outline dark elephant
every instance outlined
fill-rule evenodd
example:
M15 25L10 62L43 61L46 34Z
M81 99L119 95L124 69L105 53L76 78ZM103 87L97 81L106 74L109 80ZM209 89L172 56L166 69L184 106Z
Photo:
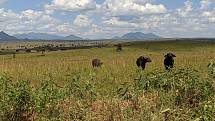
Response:
M174 57L175 57L177 56L172 53L168 53L163 57L165 57L164 61L164 65L166 70L170 69L174 67Z
M92 62L92 66L95 67L101 67L101 65L104 64L100 61L102 60L97 59L93 59Z
M117 44L119 45L115 45L117 46L116 51L118 52L122 51L122 44Z
M137 58L136 63L139 68L141 67L143 71L145 68L146 63L152 62L150 58L149 57L139 56L141 57Z

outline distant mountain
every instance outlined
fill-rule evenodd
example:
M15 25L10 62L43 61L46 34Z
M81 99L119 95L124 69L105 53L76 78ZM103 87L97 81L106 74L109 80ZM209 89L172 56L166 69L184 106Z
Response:
M59 36L51 34L43 33L36 33L32 32L30 33L24 34L20 34L14 35L16 38L21 39L25 39L40 40L82 40L82 38L72 35L64 37L63 36Z
M17 38L13 36L11 36L6 33L2 31L0 33L0 40L16 40Z
M41 40L39 39L43 40L42 39L46 40L50 40L62 38L60 36L52 35L53 34L39 33L35 33L31 32L31 33L24 34L20 34L14 35L16 38L21 39L38 39Z
M120 38L122 37L116 36L111 39L122 39Z
M69 35L71 36L67 36L62 39L65 40L82 40L84 39L74 35Z
M83 40L83 38L73 35L66 36L64 37L65 36L60 36L51 34L43 33L35 33L33 32L25 34L19 34L13 36L16 36L14 37L8 35L8 36L14 39L15 39L15 37L16 37L17 39L21 39L38 40ZM125 34L121 37L115 36L117 37L115 37L111 39L118 40L144 40L159 39L160 37L152 33L147 33L147 34L140 32L136 32L132 33L133 32ZM7 34L6 34L3 32L0 33L4 35L6 36Z
M116 38L115 36L116 39L133 40L140 40L155 39L159 39L160 37L152 33L147 33L147 34L140 32L136 32L134 33L128 33L124 35L121 37Z

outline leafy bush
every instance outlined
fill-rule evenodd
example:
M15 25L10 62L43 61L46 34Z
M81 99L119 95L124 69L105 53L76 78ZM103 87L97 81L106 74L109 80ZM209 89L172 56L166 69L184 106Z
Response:
M12 81L4 76L0 77L0 95L1 93L0 100L0 106L1 104L0 113L0 119L3 120L11 120L13 121L22 120L24 121L30 119L28 118L33 118L34 112L35 99L34 98L32 95L33 93L31 89L30 83L27 81L12 82Z
M174 99L174 105L181 106L185 105L188 106L195 107L199 102L208 100L209 99L214 95L214 91L213 82L215 80L204 78L206 79L199 77L199 72L190 68L184 68L186 69L182 69L152 73L151 73L141 76L140 80L137 85L139 90L144 90L148 92L155 90L159 92L161 97L161 101L165 101L162 103L165 104L164 102L168 102L164 100L168 100L165 98L169 98Z
M215 78L215 62L213 61L211 61L208 65L208 67L211 78Z
M68 96L72 96L77 99L80 100L84 101L85 100L92 102L93 101L96 99L97 94L95 90L94 85L92 82L93 78L90 73L90 76L85 80L81 79L81 76L79 74L75 74L77 75L72 76L71 80L67 81L66 87L64 88L68 91L66 91Z
M0 120L21 121L30 120L34 119L36 115L41 118L50 119L55 118L60 114L56 115L56 110L57 112L56 106L59 100L64 98L65 94L63 89L59 88L53 81L49 80L45 81L37 88L31 86L29 81L13 81L8 78L4 77L3 75L0 79L0 107L1 105L0 112Z
M57 105L59 101L65 98L66 94L66 93L63 87L58 86L57 83L52 80L46 80L41 83L41 85L37 88L36 89L34 93L36 106L35 104L36 111L38 112L39 117L42 117L46 119L55 119L59 118L59 114L60 115L57 108L58 108Z
M4 75L0 77L0 120L6 121L9 120L14 121L21 120L25 121L30 120L89 120L98 119L97 116L100 115L101 120L111 120L118 119L125 120L127 119L132 120L136 119L153 120L163 119L168 120L185 120L189 117L189 120L197 119L202 120L214 120L215 106L213 101L215 92L214 87L214 79L210 72L209 76L203 77L198 76L201 73L191 68L184 68L168 71L156 71L152 73L147 73L141 72L138 77L141 77L133 82L126 82L120 85L113 85L113 87L118 87L115 92L107 89L102 89L110 92L112 96L101 95L103 92L98 92L97 88L98 84L93 82L98 81L95 77L96 73L89 72L84 76L79 73L73 73L70 78L66 81L65 86L59 86L57 82L51 78L42 82L36 86L31 86L30 81L12 81L11 79Z

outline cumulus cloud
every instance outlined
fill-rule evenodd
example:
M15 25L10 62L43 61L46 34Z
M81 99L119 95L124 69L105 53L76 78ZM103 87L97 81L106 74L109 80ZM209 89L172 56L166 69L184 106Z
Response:
M184 17L186 17L191 11L192 13L193 7L193 3L190 1L186 1L184 4L186 5L182 8L177 9L178 14Z
M203 10L200 8L194 8L193 3L189 0L184 3L184 6L171 10L169 10L165 13L161 14L145 14L133 17L129 17L129 15L125 17L117 16L110 16L103 20L104 31L108 33L115 33L116 31L117 34L126 33L132 31L136 31L151 32L156 33L161 36L168 37L209 37L214 36L213 33L215 30L213 27L215 24L215 9L211 9Z
M80 15L76 16L76 17L73 22L74 24L75 25L81 27L89 27L91 25L92 21L85 15Z
M45 7L49 12L53 10L71 11L85 11L92 10L96 9L96 2L93 0L53 0L51 4L50 5L46 5Z
M164 5L161 4L157 5L149 3L149 1L139 0L110 0L106 0L104 4L103 5L103 9L105 9L110 14L114 16L133 15L137 15L152 14L165 13L167 10Z
M126 28L130 28L130 27L134 28L138 26L137 24L126 21L119 20L119 18L113 17L113 18L103 21L103 23L105 26L112 27Z
M200 1L201 9L208 9L209 8L211 4L215 3L215 1L213 0L202 0Z
M2 4L8 1L9 0L0 0L0 4Z
M19 14L14 12L10 10L0 9L0 29L8 32L11 34L21 33L34 32L57 33L55 34L68 34L75 31L72 28L71 24L67 24L62 22L61 21L50 16L41 11L27 10L23 11ZM63 30L65 31L62 31Z
M215 23L215 10L212 10L208 11L204 11L201 16L203 18L205 18L203 19L208 21L206 21L209 25L211 23Z
M169 10L162 4L157 4L156 0L106 0L102 3L98 4L93 0L53 0L50 4L45 7L44 11L27 10L17 13L10 10L0 9L0 27L1 29L11 33L36 32L40 32L60 34L66 35L75 34L80 35L84 37L101 38L119 36L128 32L136 31L140 31L150 33L152 32L164 37L193 37L197 36L202 37L209 37L214 36L215 14L215 0L202 0L197 3L202 7L200 8L196 7L190 0L186 1L183 6ZM58 16L64 16L68 15L67 19L62 19ZM60 11L59 15L56 16L54 11ZM66 13L65 15L60 13Z
M30 10L31 9L23 11L21 13L21 17L32 20L34 19L34 20L43 16L43 12L42 11L38 11Z

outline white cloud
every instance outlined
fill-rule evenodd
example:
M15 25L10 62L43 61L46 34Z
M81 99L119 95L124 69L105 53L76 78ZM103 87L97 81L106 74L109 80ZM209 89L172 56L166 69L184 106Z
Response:
M215 27L214 29L213 27L215 24L215 9L205 10L203 10L199 8L195 8L193 7L193 3L190 1L186 1L184 5L184 6L181 7L177 9L170 10L165 13L161 14L145 14L137 16L129 17L129 15L125 17L123 16L114 17L110 16L105 18L104 16L103 19L103 31L110 34L117 33L117 34L111 36L114 36L125 33L133 31L152 32L164 37L210 37L214 36Z
M193 3L190 1L186 1L184 4L186 5L182 8L177 9L178 14L183 17L186 17L191 11L192 13L193 7Z
M205 21L209 23L207 24L214 23L215 23L215 8L214 10L206 11L203 12L201 16L203 18L205 19L203 20L207 20Z
M45 7L47 11L57 10L68 11L85 11L92 10L96 9L96 2L93 0L53 0L51 4L50 5L46 5Z
M133 15L137 15L152 14L165 13L167 10L164 5L161 4L157 5L152 4L143 0L106 0L104 4L103 5L103 9L105 9L110 15L115 16L121 16L126 15L124 16Z
M42 11L38 11L30 10L31 9L23 11L22 10L21 14L23 18L30 19L31 20L39 18L43 16L43 12Z
M76 17L73 22L74 24L75 25L81 27L87 27L91 25L92 21L85 15L80 15L76 16Z
M9 10L7 11L3 9L0 9L0 26L1 30L8 32L11 34L21 33L36 32L52 33L61 34L72 34L69 32L75 32L71 29L73 28L70 24L66 24L48 15L41 11L27 10L24 11L19 14L12 12L14 11Z
M4 23L5 22L9 22L6 20L11 20L16 21L16 18L20 17L15 13L10 10L7 10L7 11L3 8L1 8L0 11L0 21Z
M103 38L108 37L119 36L125 33L133 31L152 32L164 37L189 37L200 36L209 37L214 36L215 26L215 4L215 0L202 0L199 2L200 8L195 7L191 1L191 0L186 1L183 6L168 11L164 5L156 3L156 0L105 0L105 3L98 4L93 0L53 0L50 5L46 5L45 11L25 10L19 13L14 12L10 10L0 9L0 28L5 31L13 34L16 33L39 32L51 33L55 34L68 35L73 34L80 35L84 37L89 37L96 38L100 37ZM57 13L53 12L57 10L60 12L59 16L56 16ZM60 16L65 16L68 15L67 19L60 18ZM70 22L66 22L68 18ZM73 20L73 16L76 16Z
M131 23L127 21L118 20L120 19L118 18L114 17L108 20L103 21L103 23L105 26L112 27L127 28L131 27L134 28L138 26L139 25L134 24L136 23Z
M8 1L9 0L0 0L0 4L2 4Z
M208 9L209 8L211 4L215 3L215 1L213 0L202 0L200 1L201 9Z

